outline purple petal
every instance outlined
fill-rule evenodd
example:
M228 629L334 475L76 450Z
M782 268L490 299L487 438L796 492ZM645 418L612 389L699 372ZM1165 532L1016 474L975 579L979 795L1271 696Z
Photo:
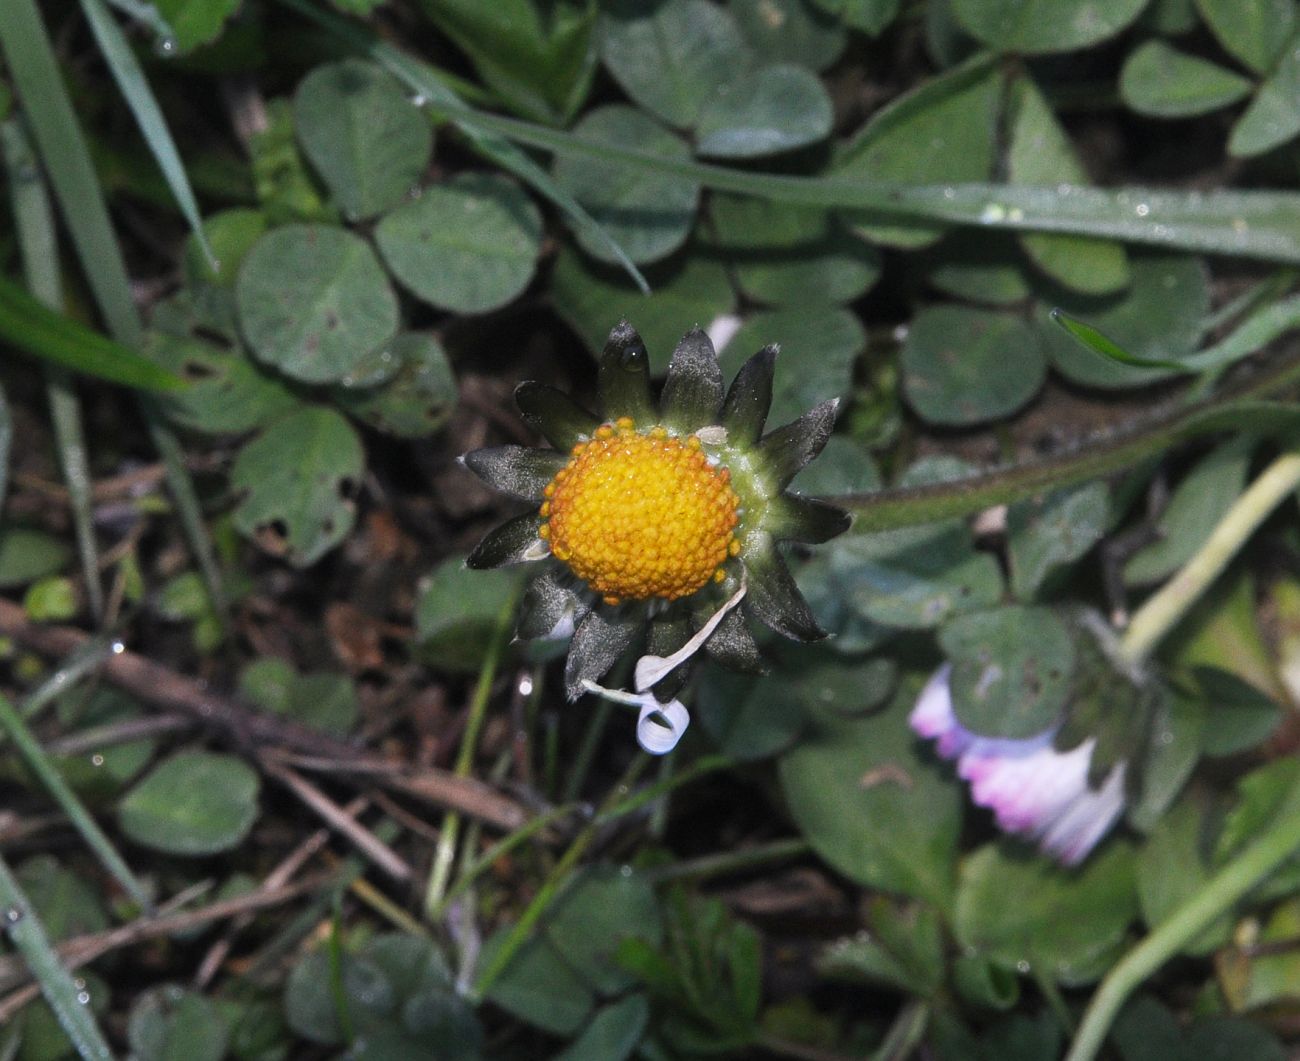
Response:
M951 664L945 663L937 669L927 682L918 698L909 718L910 727L921 737L938 740L937 751L943 758L952 759L963 753L976 738L957 721L953 711L950 687Z

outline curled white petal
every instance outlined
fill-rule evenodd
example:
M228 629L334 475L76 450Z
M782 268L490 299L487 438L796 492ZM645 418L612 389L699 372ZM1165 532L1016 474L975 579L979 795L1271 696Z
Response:
M742 578L740 587L709 619L688 642L670 656L666 657L649 654L639 657L634 670L634 684L637 692L645 692L669 673L696 653L713 633L727 613L739 604L746 591L746 584Z
M737 314L725 314L717 317L711 322L705 330L716 351L721 352L741 328L743 321Z
M638 743L649 754L662 755L672 750L684 734L690 721L689 712L681 702L675 699L665 704L660 704L655 701L652 694L641 694L646 701L640 711L636 730Z

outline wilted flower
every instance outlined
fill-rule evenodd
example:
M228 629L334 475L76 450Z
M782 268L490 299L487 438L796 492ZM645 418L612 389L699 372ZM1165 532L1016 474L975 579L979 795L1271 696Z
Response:
M821 451L833 427L837 401L825 402L784 427L762 434L772 395L775 347L763 348L743 366L725 396L720 366L710 339L698 329L687 334L675 349L659 399L652 393L646 349L635 330L624 321L613 330L599 361L600 415L590 413L561 391L535 382L522 383L514 395L523 418L549 441L553 449L506 446L475 451L463 458L467 466L492 486L534 503L532 508L489 533L468 558L469 567L489 568L529 561L547 561L549 568L532 581L525 594L518 631L522 638L544 637L574 622L566 669L566 692L574 699L596 682L647 631L647 654L637 667L636 691L669 700L684 679L681 664L699 648L732 668L760 669L760 658L744 614L795 640L814 640L824 636L777 550L777 541L822 542L846 529L850 517L835 506L786 492L794 475Z
M1060 725L1029 739L987 738L964 729L954 714L950 687L951 665L945 664L934 673L922 691L909 718L913 730L923 737L936 740L940 756L957 760L957 773L970 784L973 802L992 810L1001 830L1029 838L1068 866L1080 862L1115 823L1124 806L1125 763L1116 763L1098 787L1091 786L1088 775L1096 742L1091 736L1064 753L1053 747Z

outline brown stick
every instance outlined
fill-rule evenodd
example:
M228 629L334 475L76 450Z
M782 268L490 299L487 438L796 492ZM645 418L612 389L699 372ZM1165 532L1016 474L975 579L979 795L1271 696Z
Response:
M148 704L187 715L206 727L219 731L255 759L268 750L285 750L318 758L327 771L365 776L388 788L483 821L505 830L519 828L531 815L523 805L482 782L434 768L424 768L411 775L406 766L369 754L352 744L275 716L248 710L232 700L209 692L203 685L141 655L125 650L107 657L101 671L108 680ZM52 658L63 658L82 647L90 636L75 628L33 623L20 605L0 597L0 635L9 636L30 649Z

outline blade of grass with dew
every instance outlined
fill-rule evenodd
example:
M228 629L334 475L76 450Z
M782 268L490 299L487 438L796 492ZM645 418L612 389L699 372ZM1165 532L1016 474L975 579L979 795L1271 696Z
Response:
M30 126L90 288L113 338L135 350L142 345L143 331L125 265L86 146L34 0L9 0L0 23L0 48L8 64L11 80ZM150 436L163 458L170 490L176 501L188 542L199 563L216 613L224 629L228 624L227 607L215 554L202 519L200 505L179 444L148 397L140 397Z
M5 933L25 959L55 1017L84 1061L112 1061L113 1055L88 1005L83 986L79 986L59 959L37 915L2 856L0 856L0 915Z
M316 9L306 0L280 1L341 36L427 97L430 107L457 123L553 153L607 163L620 162L640 169L688 178L710 188L785 202L862 211L882 220L902 217L1015 231L1054 232L1101 237L1183 250L1300 263L1300 194L1280 191L1222 191L1200 192L1139 188L1107 189L1065 184L1044 186L979 183L913 186L828 177L807 177L766 174L688 160L666 158L632 147L585 140L566 131L474 109L455 97L420 64L354 26Z
M171 24L161 16L155 5L147 0L109 0L110 4L128 17L151 30L162 40L173 39L175 35Z
M112 76L132 112L185 220L196 237L210 267L215 271L219 266L203 229L198 207L183 164L164 118L141 68L124 35L102 0L81 0L81 7Z
M25 277L30 292L41 302L57 313L62 303L62 296L55 226L49 199L30 145L19 122L11 119L0 128L0 150L3 154L9 179L12 208ZM97 623L103 621L104 601L92 515L91 480L79 403L68 370L48 364L45 368L47 398L65 485L68 491L83 579L92 615Z
M330 13L318 9L306 0L281 0L284 4L325 28L385 68L437 112L448 114L462 132L481 153L514 174L566 214L576 230L584 232L607 249L644 294L650 294L648 282L620 245L578 202L508 138L486 129L477 119L482 112L469 108L432 68L413 59L366 30Z
M0 338L22 351L39 358L106 381L134 388L167 391L185 387L185 381L136 354L129 348L48 308L12 282L0 277Z
M88 810L72 790L9 700L0 694L0 733L6 734L25 765L65 813L100 862L143 910L153 908L148 892L137 878Z
M1186 362L1142 357L1131 353L1094 327L1068 315L1058 308L1053 308L1049 314L1052 321L1060 326L1085 348L1108 360L1126 367L1169 370L1184 374L1193 371Z

